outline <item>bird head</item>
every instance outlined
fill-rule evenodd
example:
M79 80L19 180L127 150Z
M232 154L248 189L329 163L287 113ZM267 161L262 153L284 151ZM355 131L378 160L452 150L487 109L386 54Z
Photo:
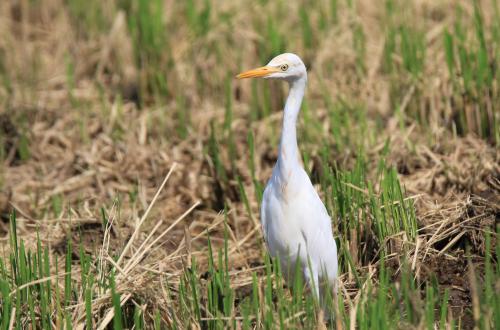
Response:
M237 75L236 78L240 79L261 77L267 79L278 79L290 82L303 78L307 78L307 72L304 64L300 57L292 53L284 53L275 57L265 66L243 72Z

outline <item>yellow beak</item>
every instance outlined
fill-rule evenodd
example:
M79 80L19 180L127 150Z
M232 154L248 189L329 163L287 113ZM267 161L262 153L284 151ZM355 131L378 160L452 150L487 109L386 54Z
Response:
M239 79L250 78L263 77L275 72L279 72L280 70L276 68L267 66L262 66L264 67L261 67L243 72L237 75L236 78Z

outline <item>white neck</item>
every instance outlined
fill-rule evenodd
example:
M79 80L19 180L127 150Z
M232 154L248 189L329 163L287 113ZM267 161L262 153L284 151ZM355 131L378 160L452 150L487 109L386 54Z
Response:
M300 157L297 143L296 128L296 124L306 86L307 78L305 77L290 82L290 87L289 94L284 107L283 124L278 159L278 165L282 173L283 174L288 175L290 170L291 170L295 167L300 166L299 157Z

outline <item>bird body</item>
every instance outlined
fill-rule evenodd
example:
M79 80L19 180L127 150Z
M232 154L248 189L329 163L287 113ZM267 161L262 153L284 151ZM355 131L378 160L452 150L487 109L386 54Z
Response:
M290 86L289 94L284 108L283 123L278 158L264 192L261 207L261 222L264 236L270 256L280 259L282 272L287 282L292 285L293 277L297 266L301 270L307 283L318 299L323 300L327 285L336 290L337 264L337 248L332 232L331 220L326 209L308 176L301 164L296 135L296 124L307 82L307 71L301 59L296 54L286 53L273 58L266 66L245 72L236 77L241 78L259 77L280 79L288 82Z

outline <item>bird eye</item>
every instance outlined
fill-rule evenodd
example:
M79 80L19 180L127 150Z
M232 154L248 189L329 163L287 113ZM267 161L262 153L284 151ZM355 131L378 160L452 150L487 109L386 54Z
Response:
M286 64L284 64L280 66L280 69L283 71L287 71L288 67L288 65Z

